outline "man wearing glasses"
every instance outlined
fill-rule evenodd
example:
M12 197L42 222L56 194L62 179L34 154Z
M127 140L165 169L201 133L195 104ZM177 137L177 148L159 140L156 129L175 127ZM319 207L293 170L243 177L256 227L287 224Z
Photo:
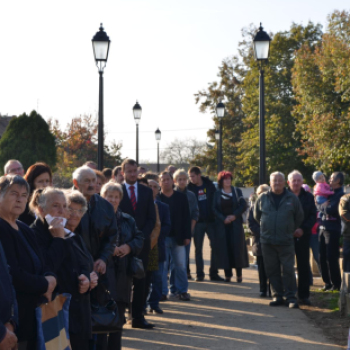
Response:
M8 161L4 167L4 175L18 175L22 177L24 176L24 170L23 166L18 160L12 159Z

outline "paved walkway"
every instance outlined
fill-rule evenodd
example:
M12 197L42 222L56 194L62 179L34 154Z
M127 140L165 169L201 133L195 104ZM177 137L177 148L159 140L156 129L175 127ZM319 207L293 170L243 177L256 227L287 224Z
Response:
M126 325L123 337L123 350L148 349L152 350L161 349L232 349L287 350L291 349L316 350L339 349L343 348L333 344L322 334L321 330L315 328L301 310L290 309L283 307L272 308L268 306L269 300L258 298L258 280L257 269L243 269L243 284L231 283L212 283L208 280L201 283L190 282L189 291L191 295L191 302L169 301L160 304L164 311L164 315L150 315L146 318L157 326L154 330L135 330ZM208 275L209 261L209 249L207 241L205 247L206 272ZM193 248L191 254L191 272L195 271Z

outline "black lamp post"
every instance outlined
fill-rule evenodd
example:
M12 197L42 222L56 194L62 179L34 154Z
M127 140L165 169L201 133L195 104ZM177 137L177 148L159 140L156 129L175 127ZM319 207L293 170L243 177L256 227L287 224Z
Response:
M224 117L225 111L225 105L221 102L219 102L216 107L216 113L219 120L220 129L219 130L219 149L218 172L222 171L223 161L222 142L222 118Z
M155 138L157 142L157 172L160 173L160 167L159 150L159 145L161 138L161 132L158 127L157 130L155 132Z
M136 100L136 103L133 108L134 119L136 124L136 161L139 166L139 125L141 117L142 111L142 109L138 102Z
M265 141L265 123L264 116L265 118L264 93L264 78L263 63L267 61L269 57L270 43L271 39L267 33L263 29L261 23L258 31L253 41L254 51L254 55L259 64L260 75L259 80L260 91L259 104L259 127L260 149L260 162L259 167L260 171L259 176L259 184L266 184L266 164Z
M219 130L215 130L215 138L217 142L217 171L219 174L220 164L220 151L219 144L220 136L220 132Z
M92 43L94 56L99 73L99 100L98 139L98 169L101 170L103 169L103 160L104 138L104 130L103 121L104 117L103 110L103 72L107 62L110 44L110 40L105 31L101 23L99 30L92 39Z

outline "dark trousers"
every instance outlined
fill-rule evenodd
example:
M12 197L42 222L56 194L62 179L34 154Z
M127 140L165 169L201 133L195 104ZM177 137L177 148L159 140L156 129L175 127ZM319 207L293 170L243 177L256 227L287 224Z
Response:
M321 228L319 237L320 243L319 247L320 251L320 256L321 272L324 283L329 285L333 284L335 288L340 288L341 284L341 276L339 262L340 251L339 249L340 231L328 231Z
M154 273L151 271L147 271L146 273L145 282L145 286L144 303L144 310L146 310L147 304L147 300L151 290L152 274Z
M259 277L260 292L265 293L267 293L267 278L265 270L264 261L263 257L261 256L257 256L258 271Z
M226 279L227 278L231 278L233 275L232 268L228 269L224 269ZM235 268L236 272L236 276L238 277L242 277L242 268Z
M113 333L109 333L108 337L107 339L107 334L98 334L97 337L97 341L96 350L120 350L122 349L121 344L122 335L122 331L120 331Z
M295 255L295 249L293 243L289 245L281 245L261 244L262 252L267 278L269 279L272 291L272 295L274 298L281 299L284 295L288 303L296 302L296 281L294 269Z
M82 339L79 335L71 333L69 333L71 346L72 350L89 350L90 346L90 341L87 339Z
M295 252L297 261L298 283L298 295L299 299L305 299L309 298L310 293L309 289L310 283L310 262L309 264L310 256L310 235L305 233L302 237L298 238L294 238Z
M343 272L350 272L350 240L346 239L344 239L343 242Z
M197 277L204 277L204 272L203 249L203 245L205 234L207 233L210 242L211 250L211 256L210 275L211 277L218 274L218 270L215 265L214 253L212 248L213 246L213 241L215 233L215 222L197 222L195 229L194 236L195 252L195 256L197 273Z
M133 283L134 289L133 289L132 312L132 319L142 319L144 318L143 314L146 300L147 300L149 285L147 286L148 282L146 278L140 279L133 279ZM138 257L142 260L145 272L147 270L149 257L150 247L150 240L146 239L144 242L144 246L141 253Z

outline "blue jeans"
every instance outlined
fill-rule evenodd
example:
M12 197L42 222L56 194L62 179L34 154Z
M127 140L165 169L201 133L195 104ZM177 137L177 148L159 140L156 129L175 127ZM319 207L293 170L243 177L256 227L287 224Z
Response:
M159 268L157 271L153 271L152 273L151 282L151 289L150 293L148 297L148 303L151 308L157 307L159 306L159 302L161 298L162 294L162 283L164 266L164 262L159 262Z
M211 249L211 260L210 271L209 275L212 277L218 274L218 270L215 265L214 255L213 253L212 242L214 238L215 232L215 222L197 222L195 229L194 236L195 252L195 256L197 273L197 277L204 277L204 272L203 249L203 245L205 234L206 232L210 241Z
M186 260L186 251L185 246L180 246L176 243L176 239L173 237L166 237L165 243L166 249L166 261L164 262L163 279L163 283L166 282L162 287L163 293L162 291L163 296L168 294L167 275L169 268L169 262L170 264L170 292L173 294L180 294L184 293L188 291L187 267Z

